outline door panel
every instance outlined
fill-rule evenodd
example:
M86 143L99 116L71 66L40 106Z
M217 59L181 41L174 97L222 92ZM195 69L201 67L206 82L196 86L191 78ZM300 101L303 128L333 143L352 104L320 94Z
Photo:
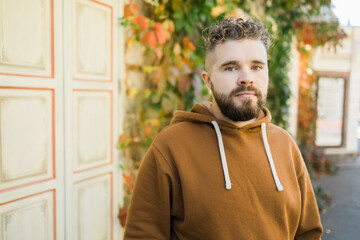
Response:
M74 186L74 208L78 210L72 215L75 220L74 229L74 239L94 240L101 239L113 239L112 223L113 224L112 218L113 204L112 198L113 194L112 183L112 171L101 175L95 176L76 182Z
M55 157L54 153L55 139L54 102L54 91L50 89L9 88L0 87L0 137L1 146L0 151L1 155L0 164L0 192L4 192L9 188L15 187L40 181L50 180L55 178Z
M49 239L49 240L56 239L56 212L54 207L55 197L55 190L51 190L11 201L0 205L1 222L0 227L1 236L0 239L8 240L15 239L26 239L30 240Z
M20 75L25 75L52 78L54 77L54 41L53 0L0 0L0 7L0 70L1 74Z
M90 0L75 0L73 3L73 12L74 22L72 27L73 31L72 40L73 38L73 78L77 80L92 81L98 81L103 82L112 81L112 72L113 26L113 6L98 1Z
M102 90L104 91L84 90L75 89L73 92L73 135L74 139L73 158L74 172L76 173L90 168L97 167L108 164L112 164L113 161L112 156L113 145L112 134L113 130L112 117L113 113L112 104L112 91Z
M118 70L114 70L114 65L118 65L121 57L113 58L114 45L119 43L119 38L115 36L114 22L119 16L117 9L121 1L71 0L56 1L52 0L0 0L0 240L25 239L41 240L46 239L119 239L119 224L116 217L121 191L114 179L120 179L115 158L118 154L115 144L120 124L116 124L118 117L117 105L118 98Z

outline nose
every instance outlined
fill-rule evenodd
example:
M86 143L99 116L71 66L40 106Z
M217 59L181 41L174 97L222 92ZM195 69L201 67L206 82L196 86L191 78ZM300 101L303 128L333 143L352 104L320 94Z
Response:
M239 73L237 84L240 85L251 85L252 87L253 83L252 77L250 72L244 69L241 72L240 70L240 75Z

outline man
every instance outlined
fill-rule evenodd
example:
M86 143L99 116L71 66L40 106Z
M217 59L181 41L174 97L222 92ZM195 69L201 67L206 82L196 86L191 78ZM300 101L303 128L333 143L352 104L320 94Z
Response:
M125 231L125 239L238 240L253 240L321 239L322 231L318 209L306 167L296 144L287 132L270 123L270 112L264 107L268 88L267 50L270 44L270 36L264 27L257 21L229 18L209 28L209 35L206 39L206 72L202 72L202 78L213 94L213 103L196 104L190 112L179 111L175 113L172 124L159 134L146 154L139 171L132 198Z

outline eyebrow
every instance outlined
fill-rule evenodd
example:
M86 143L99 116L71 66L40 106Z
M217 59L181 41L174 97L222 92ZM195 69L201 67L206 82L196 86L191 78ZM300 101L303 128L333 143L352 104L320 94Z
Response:
M222 64L221 64L220 68L230 65L239 65L238 61L234 60L230 60L228 61L227 61ZM251 63L254 64L260 64L265 65L266 63L264 61L260 60L252 60Z
M229 60L231 61L227 61L221 64L220 68L230 65L238 65L238 62L234 60Z

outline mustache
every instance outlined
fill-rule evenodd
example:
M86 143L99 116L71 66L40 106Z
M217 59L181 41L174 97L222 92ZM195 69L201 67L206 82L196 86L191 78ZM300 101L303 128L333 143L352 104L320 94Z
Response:
M241 85L230 92L229 96L232 97L236 95L241 92L250 91L255 92L255 94L257 97L261 95L261 92L256 88L252 86Z

